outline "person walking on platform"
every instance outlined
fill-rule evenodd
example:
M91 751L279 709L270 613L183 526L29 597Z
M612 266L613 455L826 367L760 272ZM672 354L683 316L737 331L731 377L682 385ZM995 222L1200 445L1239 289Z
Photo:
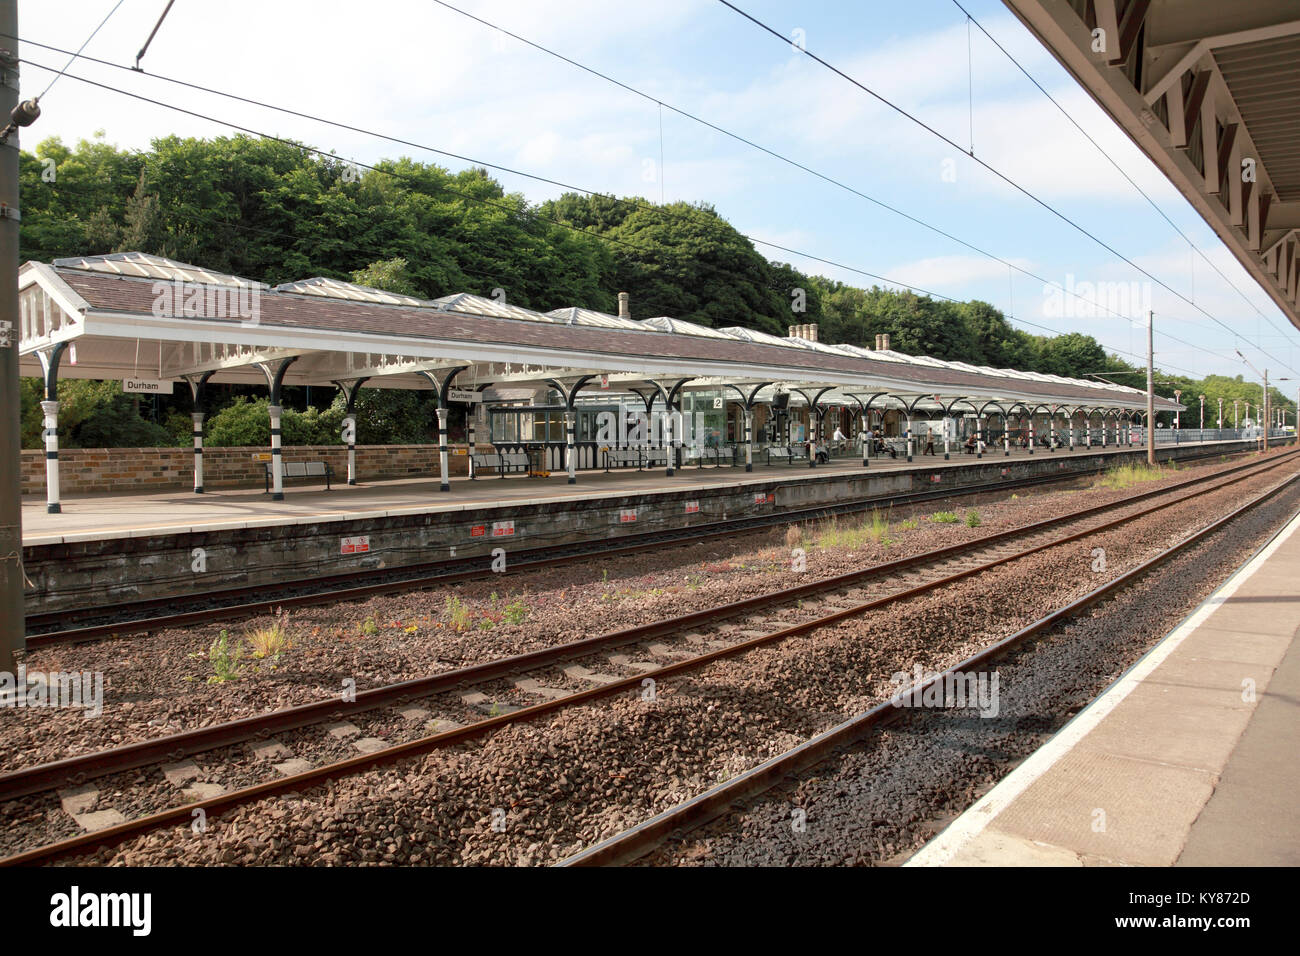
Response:
M936 455L934 444L934 436L933 431L927 430L925 449L923 453L933 456Z

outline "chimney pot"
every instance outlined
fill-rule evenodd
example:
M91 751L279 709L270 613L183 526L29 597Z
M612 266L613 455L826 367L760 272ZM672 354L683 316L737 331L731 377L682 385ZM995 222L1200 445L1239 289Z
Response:
M631 319L630 308L630 294L626 292L619 292L618 297L619 312L618 314L620 318Z

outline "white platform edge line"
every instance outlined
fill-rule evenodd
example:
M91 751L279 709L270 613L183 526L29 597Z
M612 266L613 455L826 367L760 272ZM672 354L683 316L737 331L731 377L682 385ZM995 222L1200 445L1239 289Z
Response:
M1296 515L1275 539L1249 563L1240 569L1098 698L1085 708L1054 736L903 864L907 866L943 866L986 829L992 821L1081 741L1249 579L1300 527L1300 515Z

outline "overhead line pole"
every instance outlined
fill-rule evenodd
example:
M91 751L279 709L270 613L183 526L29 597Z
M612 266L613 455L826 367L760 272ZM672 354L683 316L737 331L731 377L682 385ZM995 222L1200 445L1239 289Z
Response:
M1153 467L1156 463L1154 421L1154 354L1153 311L1149 310L1148 314L1147 359L1147 455L1148 465Z
M25 650L25 630L21 534L21 454L18 343L20 332L17 279L19 255L19 149L14 122L9 124L0 135L0 670L17 672L17 654ZM0 49L0 122L18 121L19 89L19 67L16 49ZM17 36L17 0L0 0L0 33Z

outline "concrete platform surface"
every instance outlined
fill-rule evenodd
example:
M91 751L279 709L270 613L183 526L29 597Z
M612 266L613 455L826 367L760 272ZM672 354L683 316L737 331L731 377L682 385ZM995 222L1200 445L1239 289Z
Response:
M1256 557L1232 577L1116 683L907 862L908 866L1180 865L1237 866L1300 865L1300 769L1295 760L1300 731L1300 565L1300 520L1298 516Z
M23 545L31 546L192 531L214 531L289 524L312 524L323 520L379 518L415 513L433 513L504 504L525 505L697 488L730 487L783 475L798 479L864 471L858 457L839 458L813 469L802 463L762 465L762 454L757 454L752 474L739 467L686 467L668 479L663 470L579 471L577 484L568 485L563 471L542 479L517 475L451 479L451 492L440 493L437 477L335 485L328 492L318 483L286 482L284 501L275 502L260 488L210 490L202 495L181 491L63 496L61 514L48 514L42 495L24 495L22 506ZM917 455L910 464L903 458L873 458L866 473L937 470L977 463L975 457L954 448L949 461L943 460L941 448L936 456ZM1078 457L1086 452L1081 445L1074 451L1036 449L1032 459ZM1141 450L1111 445L1104 450L1095 444L1087 453L1097 455ZM987 463L1008 462L1001 451L988 450L982 460ZM1009 460L1030 458L1027 450L1013 449Z

